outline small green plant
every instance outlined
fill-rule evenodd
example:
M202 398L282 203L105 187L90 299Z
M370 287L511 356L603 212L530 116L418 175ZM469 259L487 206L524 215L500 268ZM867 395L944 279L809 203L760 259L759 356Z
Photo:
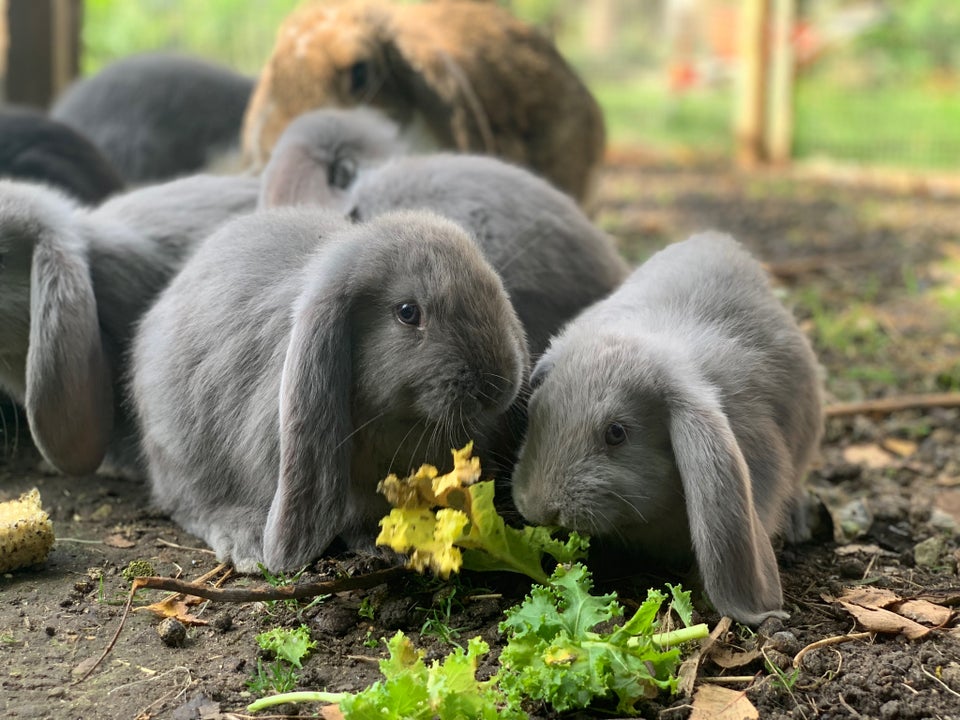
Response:
M366 634L365 638L362 644L366 647L371 649L379 646L379 642L373 635L373 628L369 627Z
M294 688L298 679L295 669L301 668L303 659L316 647L316 643L310 638L309 630L304 624L297 628L274 628L255 637L260 648L273 654L275 659L267 664L258 658L256 674L247 683L248 689L255 694L262 695L268 692L286 693Z
M256 673L246 684L247 689L254 694L260 696L270 693L288 693L296 686L297 676L293 668L275 660L265 665L263 660L258 658Z
M359 617L369 620L373 620L375 616L375 607L371 596L365 596L362 600L358 612Z
M316 596L308 603L303 606L298 599L272 600L263 601L263 605L271 615L280 607L296 612L297 619L302 619L304 611L321 603L330 596L325 594ZM271 573L263 564L257 564L265 581L273 587L284 587L296 584L307 568L302 568L290 577L283 572Z

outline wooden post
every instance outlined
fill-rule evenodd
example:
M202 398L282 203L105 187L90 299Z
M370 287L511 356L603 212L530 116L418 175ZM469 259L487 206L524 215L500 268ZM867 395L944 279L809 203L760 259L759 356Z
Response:
M767 158L772 164L787 164L791 157L793 134L793 90L795 61L792 38L796 15L796 0L772 0L769 97L765 138L765 150Z
M21 104L45 109L56 95L79 73L80 32L83 0L6 0L7 46L4 100L9 103Z
M736 159L741 165L750 166L764 161L764 137L767 73L766 52L767 0L743 0L741 7L739 46L739 66L735 125Z

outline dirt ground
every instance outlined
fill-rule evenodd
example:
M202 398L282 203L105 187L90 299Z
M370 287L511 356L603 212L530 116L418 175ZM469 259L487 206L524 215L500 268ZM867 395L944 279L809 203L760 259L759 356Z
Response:
M452 642L482 635L496 651L502 609L522 599L530 584L511 576L466 574L455 584L406 577L370 590L340 594L317 603L208 603L190 609L205 624L189 627L183 647L169 647L159 637L157 617L138 611L129 618L113 650L87 679L76 683L116 632L128 585L120 573L132 560L149 560L158 574L197 578L218 564L201 543L150 510L146 488L123 480L45 476L23 427L7 411L3 426L0 501L37 486L59 537L46 566L0 577L0 716L12 718L241 718L252 696L246 685L263 659L254 635L271 627L306 624L318 646L299 675L299 689L357 690L377 679L378 638L402 628L434 658L447 653ZM779 550L789 621L764 625L757 633L735 625L721 640L731 652L702 662L698 681L745 692L763 718L960 718L960 633L954 613L960 603L958 536L960 514L960 409L934 408L835 416L828 421L821 460L811 473L810 486L823 503L820 531L813 542ZM721 166L665 165L622 157L612 163L604 177L597 220L622 241L623 251L633 262L691 231L713 227L733 233L766 261L820 353L831 403L924 392L953 391L960 383L960 303L950 305L960 274L960 198L923 188L873 189L795 177L735 173ZM863 629L837 599L848 589L881 589L946 608L948 618L917 640L895 631L812 649L794 672L791 661L802 647ZM318 561L302 580L370 570L374 562L345 555ZM644 717L688 718L691 698L663 696L642 706ZM645 595L638 582L613 582L626 606ZM611 717L608 708L567 717ZM165 597L158 591L143 591L140 604ZM231 578L229 586L258 584L256 578ZM542 707L530 707L533 717L557 718ZM301 715L316 713L316 706L302 706ZM711 627L719 618L703 611Z

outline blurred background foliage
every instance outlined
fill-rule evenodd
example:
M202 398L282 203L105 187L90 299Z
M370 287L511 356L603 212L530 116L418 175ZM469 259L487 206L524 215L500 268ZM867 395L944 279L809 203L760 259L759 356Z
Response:
M797 57L794 154L798 158L824 157L836 160L926 168L958 168L960 159L960 0L798 0L798 25L793 39ZM516 14L547 32L589 84L605 111L613 145L644 145L661 151L723 156L732 152L733 97L737 68L735 28L738 0L500 0ZM254 75L269 55L277 27L299 0L85 0L83 72L91 74L113 59L145 49L183 50L217 60Z

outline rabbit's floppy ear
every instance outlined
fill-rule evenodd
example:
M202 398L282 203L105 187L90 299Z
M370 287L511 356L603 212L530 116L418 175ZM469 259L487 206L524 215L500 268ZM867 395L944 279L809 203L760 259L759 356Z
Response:
M351 436L352 430L350 397L352 390L350 313L351 295L349 276L355 250L341 245L330 248L323 254L319 272L296 303L292 330L282 372L279 409L280 461L278 486L268 513L263 542L265 564L272 572L305 564L322 553L343 528L350 477Z
M424 41L423 34L398 25L396 32L385 45L384 54L392 70L408 87L413 97L415 107L422 111L431 130L441 138L449 138L458 150L497 154L498 147L485 97L477 86L468 69L449 52L436 44ZM402 18L400 7L397 17ZM506 98L496 97L506 102Z
M771 542L755 510L749 469L715 394L710 388L685 386L676 389L670 405L670 432L676 461L682 481L693 547L706 592L718 611L753 626L769 616L784 617L779 571Z
M45 458L64 473L80 475L95 471L103 459L113 423L113 405L111 373L102 345L95 297L85 254L68 239L55 237L51 230L37 238L33 251L30 288L30 335L27 355L25 405L32 436Z
M322 206L342 210L331 189L330 175L333 161L325 161L313 156L302 144L292 144L285 147L279 147L272 155L261 176L260 192L258 205L260 209L282 206L309 204Z

